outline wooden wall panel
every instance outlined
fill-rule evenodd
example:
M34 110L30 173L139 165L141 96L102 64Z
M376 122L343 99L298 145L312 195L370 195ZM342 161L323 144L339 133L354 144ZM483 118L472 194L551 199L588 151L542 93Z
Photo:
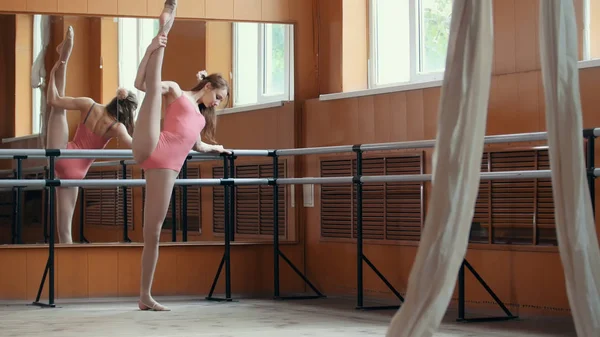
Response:
M515 55L516 63L515 70L518 72L530 71L539 69L539 33L539 0L519 0L514 2L514 11L515 27L520 27L519 31L515 35Z
M0 138L7 138L14 137L16 120L15 109L15 102L16 98L15 89L16 74L15 67L15 49L16 27L16 19L15 15L3 15L0 15L0 48L4 51L0 56L0 62L3 66L0 69L0 99L3 103L0 107L0 115L2 119L2 123L0 123Z
M206 16L206 7L205 0L198 0L194 1L182 1L178 3L178 8L176 16L184 18L201 18ZM160 13L163 7L164 1L161 0L159 10L156 12ZM148 14L153 16L153 12L150 12L150 7L148 13ZM151 0L147 0L150 2Z
M290 21L290 1L294 0L262 0L261 5L261 19L265 21Z
M57 11L67 13L88 13L88 0L58 0Z
M234 0L234 15L233 19L237 20L260 21L262 14L262 0Z
M117 15L118 11L118 0L105 0L101 1L93 0L88 0L88 14L105 15Z
M26 4L26 10L30 12L41 13L50 13L58 11L58 0L25 0Z
M175 81L187 91L197 84L196 73L206 68L206 57L207 53L206 44L207 24L205 21L193 20L177 20L170 32L168 46L165 50L162 71L162 76L164 80L170 80Z
M144 16L148 15L147 0L118 0L117 4L118 10L117 14L128 16Z
M4 0L0 0L0 9L3 11L13 12L17 12L26 11L27 9L27 2L25 1Z
M109 245L101 246L80 245L67 247L57 245L55 254L56 294L57 304L61 299L99 297L130 297L139 295L141 244L133 244L126 246ZM158 261L152 293L157 296L172 295L203 295L208 293L216 270L223 253L222 244L198 246L161 246L160 251L161 256ZM28 248L10 248L4 247L0 249L0 261L3 266L11 266L11 272L0 278L0 300L33 300L36 296L47 259L47 248L37 246ZM232 280L232 292L236 295L263 295L272 293L273 278L272 249L271 245L233 245L231 262ZM283 293L304 291L302 280L295 275L291 269L283 268L281 272L281 289ZM284 252L302 271L303 259L299 246L281 246ZM224 291L224 278L220 277L215 292L220 293ZM47 280L42 295L42 301L47 300L48 288ZM136 303L132 302L131 306L135 309ZM190 269L190 260L194 266Z
M516 70L516 53L515 38L517 34L515 23L515 3L519 0L502 0L493 2L494 45L494 53L493 74L499 75L500 74L514 73Z
M206 18L211 19L217 19L232 20L234 16L234 0L205 0L205 4L206 8L205 10Z

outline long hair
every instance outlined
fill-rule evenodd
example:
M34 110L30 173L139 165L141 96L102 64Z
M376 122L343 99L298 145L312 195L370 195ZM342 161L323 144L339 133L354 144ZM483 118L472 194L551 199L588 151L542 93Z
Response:
M137 96L132 92L124 88L118 88L116 95L106 106L107 112L119 122L123 124L126 128L130 134L133 134L134 118L134 113L138 107L138 103Z
M207 107L201 103L198 106L200 111L206 120L206 124L202 132L202 138L211 143L216 144L216 138L215 140L217 119L215 107ZM229 98L229 86L227 81L223 78L221 74L217 73L206 75L205 72L199 72L197 76L199 81L199 83L190 90L193 91L199 91L204 88L209 82L213 89L227 89L227 95Z

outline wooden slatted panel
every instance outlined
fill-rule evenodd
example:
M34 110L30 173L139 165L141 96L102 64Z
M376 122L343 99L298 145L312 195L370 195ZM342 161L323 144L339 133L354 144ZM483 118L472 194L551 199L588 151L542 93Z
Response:
M258 234L265 235L273 235L273 186L259 186L260 200L260 220L258 230ZM286 235L286 221L285 186L278 186L278 233L280 237ZM269 164L259 166L259 178L271 178L274 176L273 171L273 166ZM285 163L279 163L278 168L278 177L286 177L285 167Z
M477 243L488 243L490 239L490 231L491 215L490 211L491 193L491 183L488 179L480 182L478 193L475 205L474 212L470 234L470 242ZM481 172L489 172L489 162L490 156L487 152L483 154L481 166Z
M259 186L235 186L235 203L236 233L243 234L259 234L260 210L261 203L260 202ZM259 175L259 165L245 165L236 167L236 178L257 178Z
M264 235L269 236L273 235L273 186L236 186L234 190L235 196L235 233L245 235ZM272 164L245 164L247 165L236 165L236 178L273 178ZM224 223L224 191L223 187L219 186L213 188L213 231L216 233L223 233ZM279 233L281 236L286 235L287 223L287 212L286 203L285 186L278 186ZM213 167L213 178L223 178L223 167ZM285 160L279 164L279 169L278 174L280 178L286 177Z
M130 186L127 190L127 223L129 229L133 229L134 225L133 216L133 192ZM123 193L120 187L117 191L116 210L116 216L117 226L123 226ZM132 179L132 170L127 168L125 179ZM118 170L117 173L118 179L124 179L123 177L122 170Z
M213 204L213 233L224 233L224 186L214 186L212 195L213 195L212 206ZM223 171L223 167L217 167L212 167L213 178L220 179L224 177Z
M187 222L188 232L201 232L201 186L188 186L187 191ZM200 179L200 171L199 167L192 167L188 166L186 174L189 179ZM181 188L179 188L178 193L179 197L178 198L180 204L182 204L182 200L183 193ZM181 220L183 216L179 216L179 220Z
M385 184L385 206L386 228L386 240L400 240L419 241L424 220L423 199L424 182L395 182ZM403 156L386 158L386 175L396 175L419 174L423 173L422 154L413 156Z
M0 191L0 227L11 228L13 215L13 191ZM6 177L1 179L15 179L11 176Z
M385 233L385 207L386 191L384 183L371 183L367 184L363 184L363 239L384 239ZM380 175L385 175L385 162L384 158L363 158L363 175L373 176ZM357 212L356 185L352 183L353 199L353 237L357 237ZM356 175L356 160L353 160L352 175Z
M321 184L321 201L320 205L321 223L321 236L325 238L352 238L352 222L353 206L352 202L353 188L351 185L339 184ZM353 172L351 159L337 159L335 160L323 160L320 164L320 171L321 177L328 177L351 176Z
M117 206L118 195L120 192L120 188L112 188L108 189L104 188L85 188L84 191L85 202L84 209L84 220L86 225L115 226L122 226L122 221L118 222ZM106 170L104 171L89 171L85 179L117 179L118 175L118 170Z
M534 179L515 179L513 180L497 180L491 181L491 205L493 233L492 239L493 243L508 244L532 244L535 208L535 195L536 191ZM528 151L490 152L490 168L492 172L505 171L536 170L536 155L534 150Z
M44 195L43 190L33 190L29 191L23 191L22 194L22 222L23 226L41 226L43 223L44 199ZM45 179L45 173L35 173L33 174L28 174L24 176L24 179Z
M544 178L542 179L536 179L537 181L536 215L537 225L537 244L542 245L558 245L557 241L555 229L554 202L553 199L551 178ZM546 170L550 169L548 150L537 151L537 161L539 170Z

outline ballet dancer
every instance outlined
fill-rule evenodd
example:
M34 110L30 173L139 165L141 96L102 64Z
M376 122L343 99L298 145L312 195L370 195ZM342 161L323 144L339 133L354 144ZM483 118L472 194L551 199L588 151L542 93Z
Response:
M112 138L116 138L131 149L133 128L133 115L138 105L136 95L123 88L119 88L115 97L106 105L99 104L89 97L65 97L65 88L67 65L73 46L74 40L73 28L69 26L65 38L56 50L60 55L50 74L47 95L47 103L50 107L47 132L47 149L103 149ZM57 207L57 230L60 243L72 243L71 225L78 194L78 187L56 187ZM84 179L94 159L57 159L55 163L55 178L60 179ZM78 125L72 141L68 141L69 131L66 115L66 110L79 110L81 114L81 121Z
M167 211L175 180L190 150L205 152L230 153L223 146L204 143L201 139L207 139L213 144L216 124L215 108L229 93L228 85L224 78L217 74L207 75L201 72L198 84L189 91L183 91L177 83L170 81L161 81L161 74L163 59L169 31L173 24L177 3L173 0L167 0L159 19L161 29L149 46L143 59L140 63L135 83L136 88L146 93L142 103L133 136L133 143L132 147L134 159L144 169L146 185L143 234L144 244L141 261L141 273L140 296L138 306L140 310L169 311L170 309L156 302L151 295L151 288L159 252L160 233ZM166 107L163 130L161 131L161 110L163 95Z

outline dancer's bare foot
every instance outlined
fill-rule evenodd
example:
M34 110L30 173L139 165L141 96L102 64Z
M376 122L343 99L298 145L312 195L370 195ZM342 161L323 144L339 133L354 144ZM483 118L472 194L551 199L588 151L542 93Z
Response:
M65 35L65 39L57 46L56 51L60 54L60 58L59 61L66 63L71 54L74 42L74 32L72 26L69 26Z
M166 35L168 34L173 25L175 17L177 4L177 0L166 0L164 6L163 10L159 17L159 23L161 28L160 32L164 33Z
M150 300L144 300L148 302L142 302L142 300L138 300L138 306L140 310L144 311L148 310L155 311L170 311L170 309L169 308L162 305L152 299L148 299ZM153 303L152 305L148 305L151 303ZM145 303L150 303L148 304L147 304Z

